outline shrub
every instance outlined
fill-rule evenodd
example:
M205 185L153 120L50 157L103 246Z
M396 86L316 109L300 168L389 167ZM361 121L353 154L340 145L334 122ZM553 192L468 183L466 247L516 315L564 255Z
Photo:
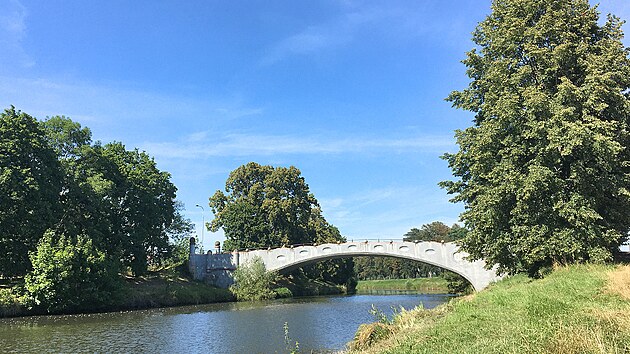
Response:
M241 265L234 273L235 284L230 287L230 289L236 297L238 301L255 301L271 299L275 298L275 294L271 287L272 283L276 280L277 276L276 272L267 272L263 260L258 257L252 260L249 264Z
M49 230L44 235L38 244L36 252L31 252L30 257L33 267L32 271L25 277L26 292L34 306L43 308L48 312L55 312L94 311L104 308L115 301L121 288L121 284L117 272L116 264L106 257L104 253L93 246L92 242L88 237L81 235L74 239L69 238L64 235L57 236L54 232Z
M276 299L277 298L289 298L293 297L293 294L290 289L289 289L285 287L281 287L281 288L274 289Z

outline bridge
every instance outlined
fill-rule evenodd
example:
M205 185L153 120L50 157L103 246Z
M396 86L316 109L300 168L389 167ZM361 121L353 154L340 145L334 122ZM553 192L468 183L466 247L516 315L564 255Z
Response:
M269 271L287 271L324 260L329 259L365 256L383 256L414 260L449 270L460 275L469 281L476 291L484 289L492 282L501 278L495 271L485 269L485 263L481 260L470 262L464 258L468 255L460 250L456 243L440 242L374 241L368 241L336 243L307 246L284 247L280 248L245 251L235 251L231 253L213 254L194 254L194 239L191 239L191 251L189 263L189 268L194 278L221 287L226 288L233 283L232 273L237 267L248 263L257 257L261 259Z

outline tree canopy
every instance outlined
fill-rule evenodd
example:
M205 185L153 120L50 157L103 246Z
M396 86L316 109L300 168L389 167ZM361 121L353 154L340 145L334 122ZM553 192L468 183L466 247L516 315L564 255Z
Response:
M104 262L108 264L106 271L113 271L116 277L118 271L130 269L136 274L145 273L149 264L158 264L182 248L183 240L192 230L191 224L178 213L183 208L176 205L175 196L176 190L169 173L159 170L153 158L137 149L129 150L120 142L104 144L92 142L90 129L64 116L55 116L41 122L11 107L0 114L0 253L0 277L11 277L29 275L31 289L41 286L61 287L74 286L70 284L35 284L40 277L33 272L48 272L40 259L51 260L61 267L66 261L71 268L73 253L71 245L84 246L107 258ZM68 277L63 279L51 273L49 283L56 279L62 283L68 283L80 278ZM33 269L33 260L38 260L37 269ZM45 233L49 239L40 242Z
M60 214L59 200L62 189L62 170L53 150L48 144L44 132L36 119L11 107L0 114L0 255L0 276L9 276L24 275L30 267L28 252L35 250L38 241L46 229L50 228L58 221Z
M209 229L214 232L222 228L226 237L224 250L267 248L303 244L345 241L338 229L327 222L323 215L318 203L301 174L300 170L294 167L281 167L265 166L251 162L232 171L226 182L225 192L217 191L208 201L215 218L209 223ZM299 270L311 278L316 278L340 284L346 284L354 276L352 260L348 259L329 260L306 266Z
M509 272L528 271L532 276L554 263L607 260L627 235L630 222L630 160L628 119L630 115L630 62L627 49L622 44L621 20L611 15L603 26L598 23L599 13L585 0L494 0L492 12L474 31L473 40L478 47L468 53L464 61L470 81L468 88L453 92L448 98L456 108L467 110L475 114L472 126L456 133L459 152L444 155L457 180L440 183L454 196L454 202L464 202L465 210L461 217L469 231L461 246L475 259L484 258L489 266L498 264L500 270Z
M215 232L222 228L226 237L224 248L228 250L235 249L274 247L315 242L319 239L329 241L341 240L341 235L330 230L330 226L321 215L317 201L310 191L299 169L292 166L287 168L283 167L264 166L251 161L231 172L226 182L225 192L217 191L208 201L215 218L210 222L210 230Z

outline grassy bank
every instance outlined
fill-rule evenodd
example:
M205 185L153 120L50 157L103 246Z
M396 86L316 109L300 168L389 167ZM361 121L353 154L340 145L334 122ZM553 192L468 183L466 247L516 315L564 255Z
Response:
M411 290L426 293L448 293L448 283L444 278L438 277L434 277L432 278L400 279L373 280L359 281L356 289L357 292L378 290Z
M516 276L500 282L481 292L452 301L433 310L414 309L398 315L393 321L364 325L360 328L352 345L355 352L368 353L616 353L630 352L630 266L605 266L583 265L557 269L543 280L532 280L524 276Z
M127 285L124 291L125 295L123 300L116 306L122 309L138 309L158 307L165 307L222 302L233 301L234 299L232 294L229 290L212 287L200 282L194 281L188 278L175 273L163 273L159 272L140 277L130 277L125 280Z
M220 302L233 301L234 297L229 290L216 288L199 282L193 281L173 269L157 272L151 272L145 276L135 277L124 277L123 286L114 302L105 309L100 308L99 311L115 311L177 306ZM45 310L36 308L30 309L26 298L20 298L17 289L19 285L11 287L0 287L0 317L12 317L45 314Z
M274 286L276 288L284 288L290 290L290 296L285 296L283 297L300 296L309 296L332 295L344 294L346 291L345 287L338 285L321 281L322 280L311 279L301 274L291 275L292 276L281 277Z

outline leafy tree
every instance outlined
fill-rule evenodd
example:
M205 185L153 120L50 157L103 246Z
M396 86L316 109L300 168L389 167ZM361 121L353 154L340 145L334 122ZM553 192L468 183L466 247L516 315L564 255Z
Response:
M413 228L403 236L404 241L435 241L439 242L443 241L448 242L452 241L449 236L450 228L442 222L436 221L429 224L422 225L420 229L416 228Z
M250 263L240 266L234 272L234 277L235 283L229 288L239 301L255 301L273 299L275 294L271 287L277 277L276 273L267 271L261 258L254 258Z
M124 264L130 266L134 274L141 274L146 271L149 260L155 262L166 256L169 248L169 237L167 231L172 224L175 213L175 202L176 188L170 180L170 174L159 170L154 160L147 154L136 149L129 151L120 143L111 143L104 146L102 152L104 157L116 166L118 174L114 171L114 177L122 177L121 181L114 181L114 186L107 181L97 180L98 183L103 182L108 191L113 193L109 200L112 210L112 234L116 236L115 244L119 246L122 254Z
M29 253L34 268L25 278L25 286L27 293L37 307L45 308L49 312L96 310L104 308L115 300L120 293L121 285L116 263L107 257L105 253L94 247L92 241L86 235L80 235L75 239L62 234L57 236L53 231L49 230L42 237L37 247L37 251Z
M64 168L64 194L61 199L64 212L57 229L69 235L85 234L90 236L99 248L108 250L109 254L123 261L123 265L130 267L135 274L140 274L146 271L148 263L160 264L173 249L168 236L173 233L184 233L186 226L175 206L175 187L170 181L170 174L160 171L151 157L137 149L128 151L122 143L91 144L91 131L63 115L47 119L42 125L45 129L48 142L55 150ZM173 225L174 220L179 223Z
M218 191L210 198L209 204L215 217L210 224L210 230L216 232L221 227L226 235L225 250L236 249L275 247L312 242L313 235L309 231L312 210L318 206L299 170L293 166L288 168L264 166L251 162L231 172L226 184L225 193Z
M59 217L59 198L61 191L62 171L53 151L47 142L44 133L34 118L17 110L13 106L0 113L0 255L0 276L9 276L24 275L30 268L28 252L34 250L44 231L54 225Z
M251 249L310 243L345 242L338 229L326 221L316 200L298 169L294 167L286 168L282 167L264 166L251 162L232 171L226 183L225 193L218 190L210 199L209 205L215 217L210 224L210 230L216 232L221 227L227 237L223 249ZM307 276L333 282L339 284L352 284L347 281L354 276L352 259L330 260L303 267L303 271Z
M74 122L70 118L63 116L53 116L42 122L41 124L46 134L46 138L50 145L55 151L60 159L67 159L77 156L80 149L91 144L91 138L92 134L90 129L86 127L82 127L78 122Z
M444 155L458 180L440 183L454 196L453 201L466 203L462 217L469 231L462 242L463 248L475 259L485 259L489 267L498 263L500 270L512 273L524 270L533 276L552 264L607 259L627 235L630 221L630 181L629 116L630 62L627 49L622 44L621 20L611 15L603 26L598 24L599 12L585 0L494 0L492 12L475 30L473 38L478 48L468 52L464 63L471 81L467 89L454 92L448 98L455 107L474 112L473 126L456 133L459 152Z

